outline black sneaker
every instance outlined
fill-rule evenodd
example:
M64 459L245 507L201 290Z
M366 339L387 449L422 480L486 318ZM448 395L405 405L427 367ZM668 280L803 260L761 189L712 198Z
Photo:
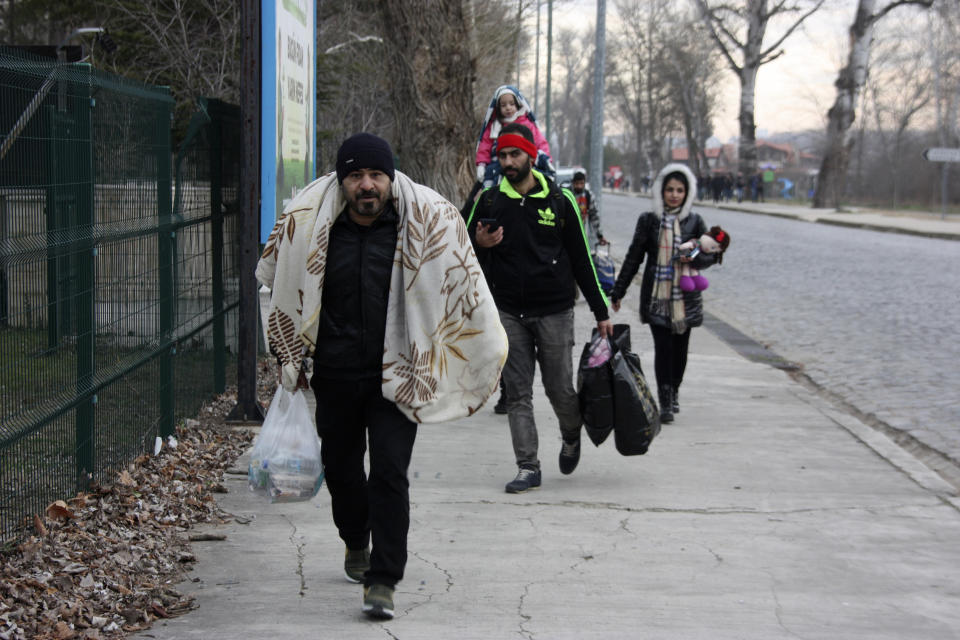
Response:
M573 441L563 440L562 446L559 456L559 467L562 474L567 475L572 473L577 466L580 458L580 437Z
M363 581L365 572L370 569L370 552L368 548L357 550L352 550L347 548L345 553L344 570L345 578L350 582L355 583L359 583Z
M498 400L494 407L494 414L504 415L508 413L505 397L502 391Z
M540 487L541 483L541 474L539 470L529 468L521 467L515 479L506 485L505 490L508 493L522 493L532 489L536 489Z
M376 619L387 620L394 618L394 605L393 600L394 588L386 585L378 584L374 584L364 588L362 610L367 616Z

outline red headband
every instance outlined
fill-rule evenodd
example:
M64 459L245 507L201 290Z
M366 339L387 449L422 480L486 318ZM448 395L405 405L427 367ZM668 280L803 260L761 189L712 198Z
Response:
M531 142L522 136L517 134L508 133L504 135L499 135L497 145L498 151L508 147L515 147L525 152L532 158L536 158L538 154L537 147Z

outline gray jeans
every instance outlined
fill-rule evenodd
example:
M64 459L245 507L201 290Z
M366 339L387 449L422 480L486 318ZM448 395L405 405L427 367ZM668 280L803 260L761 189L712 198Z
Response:
M582 421L577 394L573 385L572 350L574 343L574 313L572 309L542 317L519 317L500 310L500 318L509 340L509 353L503 372L504 390L513 445L518 466L540 468L538 457L538 438L532 402L535 362L539 362L542 380L546 394L558 419L562 437L569 440L578 438Z

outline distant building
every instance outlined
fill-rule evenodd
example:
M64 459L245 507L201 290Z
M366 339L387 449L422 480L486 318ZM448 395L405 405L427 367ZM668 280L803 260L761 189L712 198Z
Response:
M787 143L776 143L762 139L757 139L757 169L762 171L769 170L774 171L775 179L779 186L777 190L767 195L781 195L790 198L810 196L820 164L820 158L813 154L802 151ZM736 175L742 173L739 169L738 149L736 144L725 144L720 146L707 148L704 152L710 175ZM671 159L676 162L682 162L691 166L687 147L671 149Z
M756 139L758 168L772 169L777 172L795 173L818 169L821 160L813 154L801 151L791 145L783 143L775 143L762 139ZM718 147L707 148L704 152L710 173L717 174L725 174L730 173L736 175L739 171L738 149L736 144L725 144ZM689 156L687 147L672 148L671 159L676 162L689 163Z

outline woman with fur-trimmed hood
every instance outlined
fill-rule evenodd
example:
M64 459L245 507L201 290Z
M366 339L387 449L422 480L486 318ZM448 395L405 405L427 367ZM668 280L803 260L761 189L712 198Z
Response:
M640 214L631 244L610 297L612 308L616 311L646 255L647 261L642 278L640 301L641 322L649 324L654 339L655 369L662 423L673 422L673 413L679 412L678 393L686 365L691 327L701 326L703 319L701 291L684 292L680 287L681 263L688 263L697 270L707 268L716 262L717 254L700 253L692 260L681 253L680 244L706 234L707 227L701 216L691 210L697 187L696 178L689 168L682 164L669 164L663 168L655 180L652 192L653 210Z

